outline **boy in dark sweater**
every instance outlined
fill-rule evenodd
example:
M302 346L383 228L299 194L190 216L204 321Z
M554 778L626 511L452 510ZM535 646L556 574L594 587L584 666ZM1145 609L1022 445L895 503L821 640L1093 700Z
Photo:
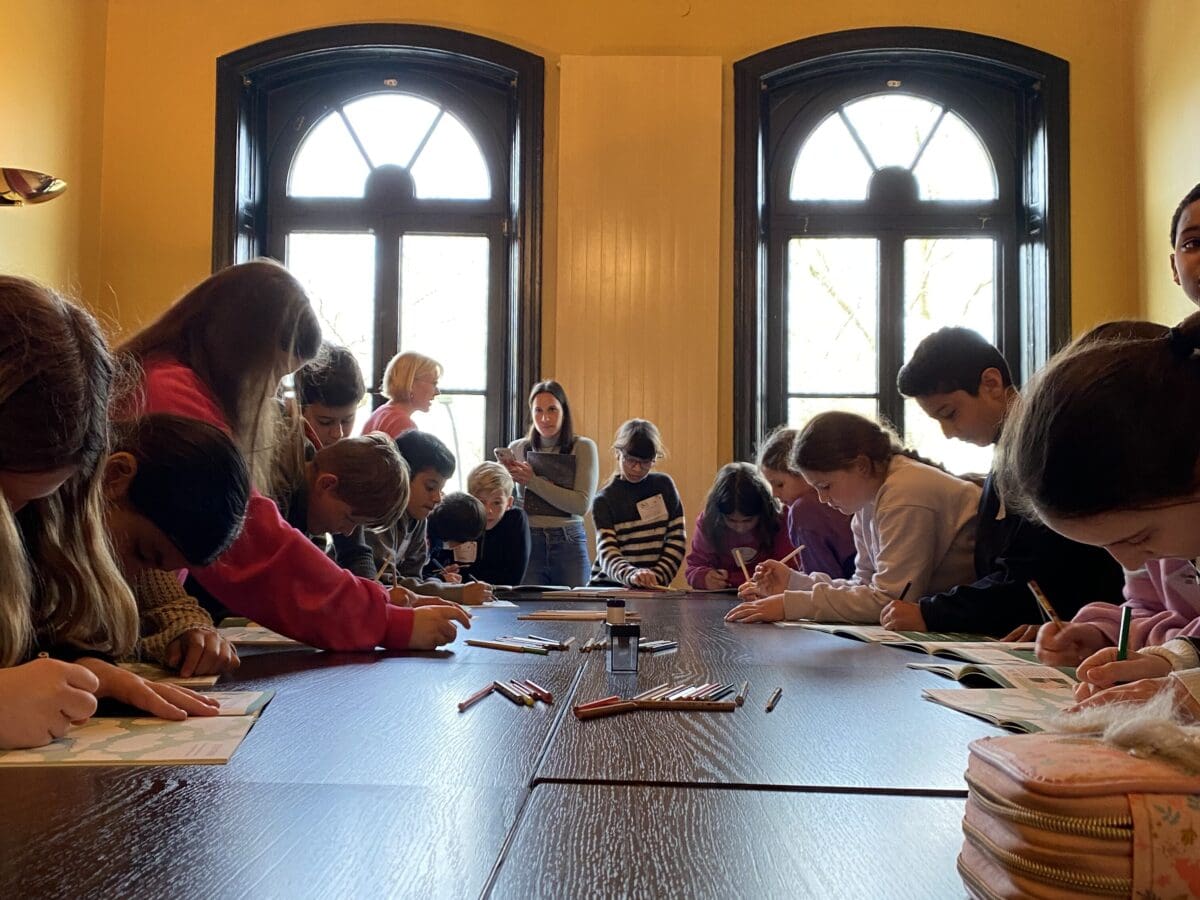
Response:
M1102 549L1072 542L1041 525L1006 510L992 475L988 474L980 500L975 549L976 582L914 601L893 601L882 611L881 624L895 631L938 631L965 632L1026 638L1043 619L1027 583L1036 580L1063 619L1070 619L1081 606L1094 601L1121 603L1124 577L1119 565ZM925 338L898 375L900 393L915 400L925 413L939 423L945 436L985 447L998 441L1007 411L1018 398L1007 363L998 350L972 329L948 326Z
M425 577L435 578L451 583L461 583L465 580L476 580L472 567L477 559L486 524L486 514L482 503L469 493L456 492L445 497L427 518L427 535L429 546L429 560L424 570Z
M469 573L473 578L495 585L518 585L527 567L531 549L531 539L528 520L524 511L514 506L514 482L506 467L496 462L483 462L468 474L467 491L483 505L485 516L485 530L475 561L469 568Z

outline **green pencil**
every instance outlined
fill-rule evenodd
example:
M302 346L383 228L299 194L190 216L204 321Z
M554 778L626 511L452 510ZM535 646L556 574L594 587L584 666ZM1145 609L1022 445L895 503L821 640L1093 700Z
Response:
M1122 606L1118 644L1117 661L1127 660L1128 652L1129 633L1131 622L1131 608L1128 606Z

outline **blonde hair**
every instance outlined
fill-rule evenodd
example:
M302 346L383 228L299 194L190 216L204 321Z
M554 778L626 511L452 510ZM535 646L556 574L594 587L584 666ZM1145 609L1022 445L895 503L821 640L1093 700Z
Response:
M496 462L487 461L482 463L471 470L467 477L467 492L478 498L483 494L499 490L510 496L514 493L514 482L506 467Z
M410 494L410 477L408 465L400 454L393 439L381 432L373 432L357 437L345 438L323 448L314 455L313 463L317 472L335 475L338 480L335 492L339 499L350 505L352 515L370 520L366 527L376 530L390 528L405 511Z
M138 613L133 595L122 577L107 540L102 490L102 464L108 445L108 403L116 372L100 329L92 316L47 288L25 279L0 276L0 465L0 470L34 473L69 467L76 470L53 495L29 502L15 515L8 502L0 499L0 666L17 664L26 656L34 637L47 644L69 644L118 656L130 652L138 636Z
M413 383L421 377L432 373L440 379L443 371L441 364L431 358L415 352L407 351L396 355L390 360L385 370L381 393L390 400L398 402L406 402L411 399Z
M156 356L167 356L190 368L214 395L229 427L248 462L255 488L273 498L282 496L303 470L303 446L299 416L283 417L276 396L280 380L279 364L281 353L305 361L317 355L321 340L320 326L302 284L284 267L270 260L257 260L225 268L196 285L153 322L121 344L119 350L141 364Z

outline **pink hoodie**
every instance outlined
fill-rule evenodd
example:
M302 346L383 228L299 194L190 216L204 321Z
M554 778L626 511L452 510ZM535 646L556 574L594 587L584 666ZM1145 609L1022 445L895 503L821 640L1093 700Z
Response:
M1180 559L1160 559L1149 561L1144 569L1126 573L1125 604L1133 610L1128 649L1135 650L1147 646L1161 645L1174 638L1182 636L1200 635L1200 577L1191 561ZM1071 621L1097 626L1113 645L1118 641L1121 606L1105 603L1091 603L1081 608Z

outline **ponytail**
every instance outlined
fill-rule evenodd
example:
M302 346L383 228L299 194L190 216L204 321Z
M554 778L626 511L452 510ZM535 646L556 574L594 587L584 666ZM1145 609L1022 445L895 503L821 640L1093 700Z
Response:
M1006 425L999 446L996 469L1005 504L1027 514L1074 518L1115 510L1150 506L1189 494L1196 489L1200 436L1195 417L1200 410L1200 316L1197 312L1170 330L1150 322L1120 322L1103 325L1077 339L1034 376Z

